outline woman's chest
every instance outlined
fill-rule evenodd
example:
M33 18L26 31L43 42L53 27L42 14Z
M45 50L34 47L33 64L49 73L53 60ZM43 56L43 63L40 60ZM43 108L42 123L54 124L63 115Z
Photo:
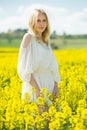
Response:
M37 47L37 54L40 60L42 59L47 60L51 57L51 49L45 45L38 44Z
M46 46L42 45L37 45L37 56L39 64L39 65L44 66L42 65L48 66L50 64L52 57L51 51L50 47L48 47L45 45Z

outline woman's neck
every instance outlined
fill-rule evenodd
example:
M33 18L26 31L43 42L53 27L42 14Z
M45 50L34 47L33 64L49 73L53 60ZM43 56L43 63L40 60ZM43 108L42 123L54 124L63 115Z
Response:
M41 32L37 32L36 30L36 37L41 38L42 38L42 33Z
M40 39L42 39L42 35L40 34L39 36L37 33L36 37Z

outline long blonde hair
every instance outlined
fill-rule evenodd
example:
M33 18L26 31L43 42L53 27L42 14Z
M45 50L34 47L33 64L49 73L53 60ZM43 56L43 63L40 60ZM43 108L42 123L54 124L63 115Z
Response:
M48 45L49 38L50 34L50 27L48 17L44 10L42 9L34 9L30 16L28 24L29 32L33 34L34 35L36 35L35 28L35 23L37 18L40 13L45 15L47 22L47 26L43 33L42 34L42 40Z

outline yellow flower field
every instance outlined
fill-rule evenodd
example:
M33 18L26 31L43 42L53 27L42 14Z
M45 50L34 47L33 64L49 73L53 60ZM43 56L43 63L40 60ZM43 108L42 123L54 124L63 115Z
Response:
M48 112L46 111L45 94L39 98L38 99L37 103L31 102L33 103L27 103L27 98L29 98L29 95L25 94L25 100L21 101L21 89L22 83L18 76L17 71L17 67L18 49L12 48L14 49L6 48L8 49L0 48L0 130L42 130L46 129L53 130L86 130L87 128L87 49L75 50L62 50L54 51L54 54L58 62L60 71L61 81L59 84L59 96L54 103L54 100L53 102L52 95L48 95L52 101L52 104L49 105L49 109ZM40 113L38 111L38 106L43 108L44 106L44 110ZM44 88L42 91L43 94L43 91L47 91Z

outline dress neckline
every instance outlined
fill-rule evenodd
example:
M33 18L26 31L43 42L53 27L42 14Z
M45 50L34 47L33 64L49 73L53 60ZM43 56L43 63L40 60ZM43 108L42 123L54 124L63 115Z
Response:
M34 39L36 43L37 44L47 49L49 49L50 48L49 43L47 46L46 43L42 42L40 42L33 36Z

